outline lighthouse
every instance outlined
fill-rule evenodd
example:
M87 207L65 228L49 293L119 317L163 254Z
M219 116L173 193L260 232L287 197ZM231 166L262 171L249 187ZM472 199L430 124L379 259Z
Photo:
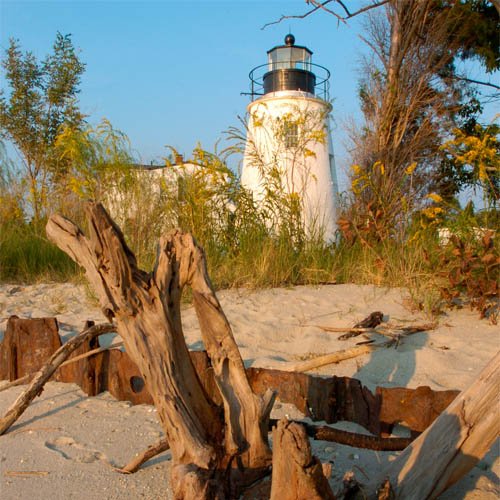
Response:
M248 114L246 143L241 176L241 185L251 192L256 205L263 209L279 198L294 202L299 206L304 229L309 236L320 236L327 242L334 241L336 229L338 189L329 122L332 108L328 94L330 73L326 68L312 63L312 51L303 46L295 45L295 37L289 33L282 44L267 51L267 63L253 69L249 74L251 86L251 101L247 108Z

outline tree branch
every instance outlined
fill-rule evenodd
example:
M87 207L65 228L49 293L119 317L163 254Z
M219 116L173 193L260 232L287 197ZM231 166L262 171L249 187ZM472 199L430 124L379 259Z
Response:
M338 21L344 23L349 19L373 9L387 4L390 0L381 0L361 8L351 13L342 0L325 0L322 2L315 0L306 0L306 4L311 4L313 7L308 11L303 14L291 15L282 15L278 20L267 23L261 27L261 31L272 25L278 24L287 19L303 19L320 10L322 10L332 15L338 19ZM333 10L325 7L332 2L337 3L344 10L345 15L338 14Z
M486 86L493 88L497 90L500 90L500 86L490 82L485 82L473 79L458 75L455 75L451 77L456 80L463 81L479 85Z

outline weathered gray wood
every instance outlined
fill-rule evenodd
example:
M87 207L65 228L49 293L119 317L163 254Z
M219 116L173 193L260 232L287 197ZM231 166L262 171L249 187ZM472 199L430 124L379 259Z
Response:
M470 387L461 393L427 430L408 446L393 463L367 486L366 491L371 492L388 478L397 498L409 500L434 499L462 477L484 456L498 438L500 431L500 420L498 416L498 397L500 385L500 351L489 363Z
M310 444L307 438L305 428L300 424L283 419L279 421L277 426L273 430L273 465L271 495L271 500L334 500L335 497L323 472L323 467L317 458L312 456Z
M368 345L358 345L347 349L324 355L319 356L312 359L296 362L292 362L282 365L280 368L285 371L298 372L303 372L310 371L325 365L336 363L372 352L382 345L366 344Z
M191 235L176 232L160 240L160 252L154 275L161 291L167 291L172 269L171 262L181 262L179 273L179 291L187 284L192 288L194 304L200 326L203 341L213 369L215 381L223 399L225 418L225 449L228 456L237 456L240 462L244 467L259 468L270 466L271 455L267 440L268 421L275 395L271 390L262 397L254 394L250 386L242 359L230 326L217 298L209 279L204 253ZM171 316L180 320L180 296L173 303L178 307L171 307Z
M103 324L90 327L74 337L61 347L52 355L47 364L42 367L34 376L30 384L19 396L16 400L9 408L5 414L0 420L0 435L4 434L22 414L36 396L40 394L45 384L51 377L57 369L80 345L92 338L99 335L115 331L115 327L110 324Z
M208 279L203 253L190 236L175 232L162 238L155 271L150 275L140 270L120 231L100 204L90 203L87 208L90 231L89 239L71 222L59 216L52 216L47 225L47 236L86 270L87 276L98 295L102 309L108 318L114 318L128 353L137 366L153 399L172 452L173 461L172 474L174 492L177 498L212 498L224 496L227 480L215 481L214 477L227 475L236 458L243 461L250 475L270 465L271 453L267 443L267 422L274 395L259 397L251 391L235 341ZM180 314L180 298L184 285L191 285L205 343L214 367L214 377L222 396L225 419L206 393L196 374L183 335ZM245 482L245 476L238 481Z

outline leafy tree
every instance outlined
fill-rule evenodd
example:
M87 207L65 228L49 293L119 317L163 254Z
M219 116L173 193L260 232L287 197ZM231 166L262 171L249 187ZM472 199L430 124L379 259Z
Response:
M458 55L462 60L474 58L478 59L485 68L487 72L492 73L500 68L500 41L498 36L499 24L499 8L494 6L492 2L484 0L463 0L451 2L442 2L442 9L451 5L457 20L460 24L460 30L450 30L450 36L458 38L460 46Z
M78 128L84 124L84 116L79 109L77 97L81 78L85 66L80 60L71 40L71 35L64 35L57 33L52 53L46 56L43 61L38 61L33 52L22 52L19 40L11 39L5 58L1 63L5 73L7 89L2 89L0 96L0 136L9 141L14 145L22 159L22 169L29 187L31 206L35 223L43 216L50 183L63 173L68 167L67 162L58 159L55 149L55 142L60 129L63 124Z
M472 131L477 130L476 126L480 105L471 88L473 81L458 73L455 63L458 58L477 58L491 71L498 67L498 13L490 2L479 1L393 0L385 4L385 16L380 12L372 13L368 18L366 40L371 50L371 56L366 60L359 92L364 116L363 126L354 130L352 136L355 147L352 162L369 174L373 186L364 190L355 200L361 218L366 218L361 207L381 213L381 224L391 227L403 211L402 198L397 196L395 187L407 182L407 187L402 187L403 191L411 190L417 201L425 202L425 194L436 189L436 180L444 190L456 192L460 185L470 180L465 168L457 167L461 155L455 156L453 163L448 162L449 172L441 173L443 153L440 147L449 137L450 131L462 125ZM411 180L405 176L406 168L416 163ZM384 167L383 172L373 168L379 161ZM456 183L451 187L445 184L450 178Z

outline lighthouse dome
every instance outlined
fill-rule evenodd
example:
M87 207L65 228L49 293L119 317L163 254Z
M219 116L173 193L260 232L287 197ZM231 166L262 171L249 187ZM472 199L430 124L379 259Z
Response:
M295 43L295 39L294 35L290 33L291 34L287 34L284 41L287 46L293 46Z
M276 46L267 51L267 63L256 67L250 72L251 88L251 97L283 91L297 91L304 92L328 101L328 90L330 73L326 68L312 63L312 52L309 48L295 44L295 36L290 33L285 36L283 45Z

